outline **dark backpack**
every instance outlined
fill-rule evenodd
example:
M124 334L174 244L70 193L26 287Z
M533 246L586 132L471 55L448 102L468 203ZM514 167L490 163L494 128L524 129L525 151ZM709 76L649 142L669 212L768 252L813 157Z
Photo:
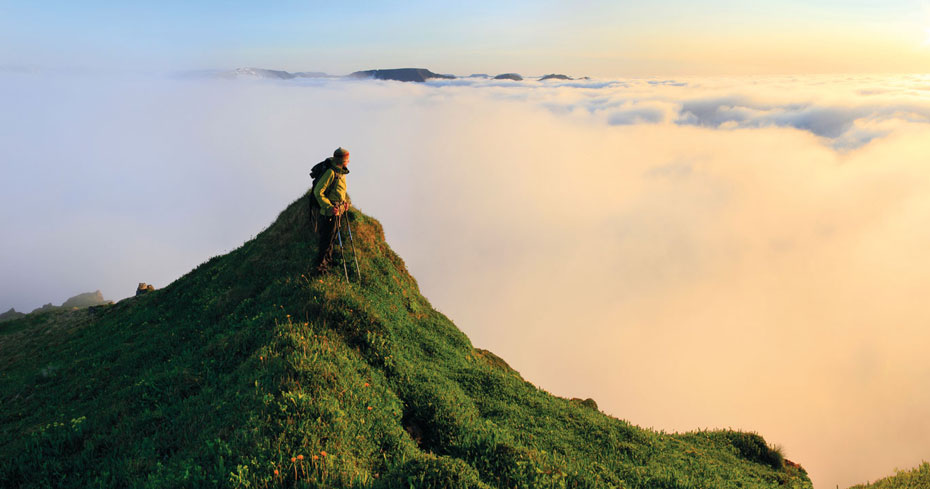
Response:
M320 178L323 174L330 166L330 158L316 164L311 168L310 175L312 182L311 191L315 188ZM311 197L311 206L314 207L320 206L316 199L312 194Z

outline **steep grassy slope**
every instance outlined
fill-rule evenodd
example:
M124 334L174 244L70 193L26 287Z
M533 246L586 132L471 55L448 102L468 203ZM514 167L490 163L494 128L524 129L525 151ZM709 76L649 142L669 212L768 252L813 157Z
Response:
M856 485L848 489L923 489L930 488L930 463L925 462L916 468L908 471L898 471L896 475L881 479L870 484Z
M291 204L268 229L233 252L213 258L162 290L91 310L43 313L4 323L0 336L0 487L641 487L646 488L811 487L803 468L787 462L757 434L716 431L671 435L645 430L536 388L490 352L474 349L466 336L424 299L400 258L388 248L378 222L354 210L350 215L356 236L363 281L346 285L341 271L320 277L310 274L318 243L309 227L306 197Z

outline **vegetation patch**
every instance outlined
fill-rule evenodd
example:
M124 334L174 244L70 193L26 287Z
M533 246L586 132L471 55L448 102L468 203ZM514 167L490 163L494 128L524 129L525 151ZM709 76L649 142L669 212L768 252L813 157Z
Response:
M666 435L599 413L593 400L571 400L554 396L530 384L491 351L474 349L467 337L427 302L401 260L385 243L379 222L355 210L347 214L357 240L361 279L347 283L338 262L334 273L320 276L312 274L319 243L310 226L306 195L289 206L264 232L227 255L214 257L166 287L98 309L32 315L4 322L0 334L0 487L43 488L127 487L474 488L661 488L812 487L806 474L790 465L757 434L723 431Z

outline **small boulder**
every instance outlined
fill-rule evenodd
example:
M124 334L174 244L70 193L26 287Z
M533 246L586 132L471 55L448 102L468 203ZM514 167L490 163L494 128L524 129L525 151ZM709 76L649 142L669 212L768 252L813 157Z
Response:
M148 293L153 292L155 289L153 285L149 284L147 284L143 282L144 283L139 283L137 290L135 294L137 296Z

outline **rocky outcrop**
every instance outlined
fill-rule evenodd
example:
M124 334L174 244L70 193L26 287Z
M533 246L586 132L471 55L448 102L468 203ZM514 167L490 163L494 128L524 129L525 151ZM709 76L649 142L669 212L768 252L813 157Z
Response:
M154 286L150 284L147 284L143 282L138 285L135 295L137 296L152 292L155 290Z
M516 73L507 73L503 74L500 74L494 77L495 80L507 80L522 81L523 77Z
M17 312L12 306L11 309L1 314L0 315L0 322L12 320L20 318L26 315L25 313Z
M63 303L61 307L66 309L83 308L110 303L111 302L104 299L100 290L93 292L82 293L70 298Z
M112 304L112 301L105 300L102 295L101 291L97 290L98 291L79 294L68 299L61 306L55 306L51 302L33 310L30 314L47 312L59 310L67 310L82 309L94 306Z
M368 70L355 72L349 75L350 78L369 78L383 80L390 80L408 82L424 82L430 79L455 79L454 75L446 75L434 73L427 69L411 68L404 68L400 69L384 69Z
M538 80L542 81L555 79L553 80L573 80L573 78L569 76L562 74L548 74L546 75L545 75Z

